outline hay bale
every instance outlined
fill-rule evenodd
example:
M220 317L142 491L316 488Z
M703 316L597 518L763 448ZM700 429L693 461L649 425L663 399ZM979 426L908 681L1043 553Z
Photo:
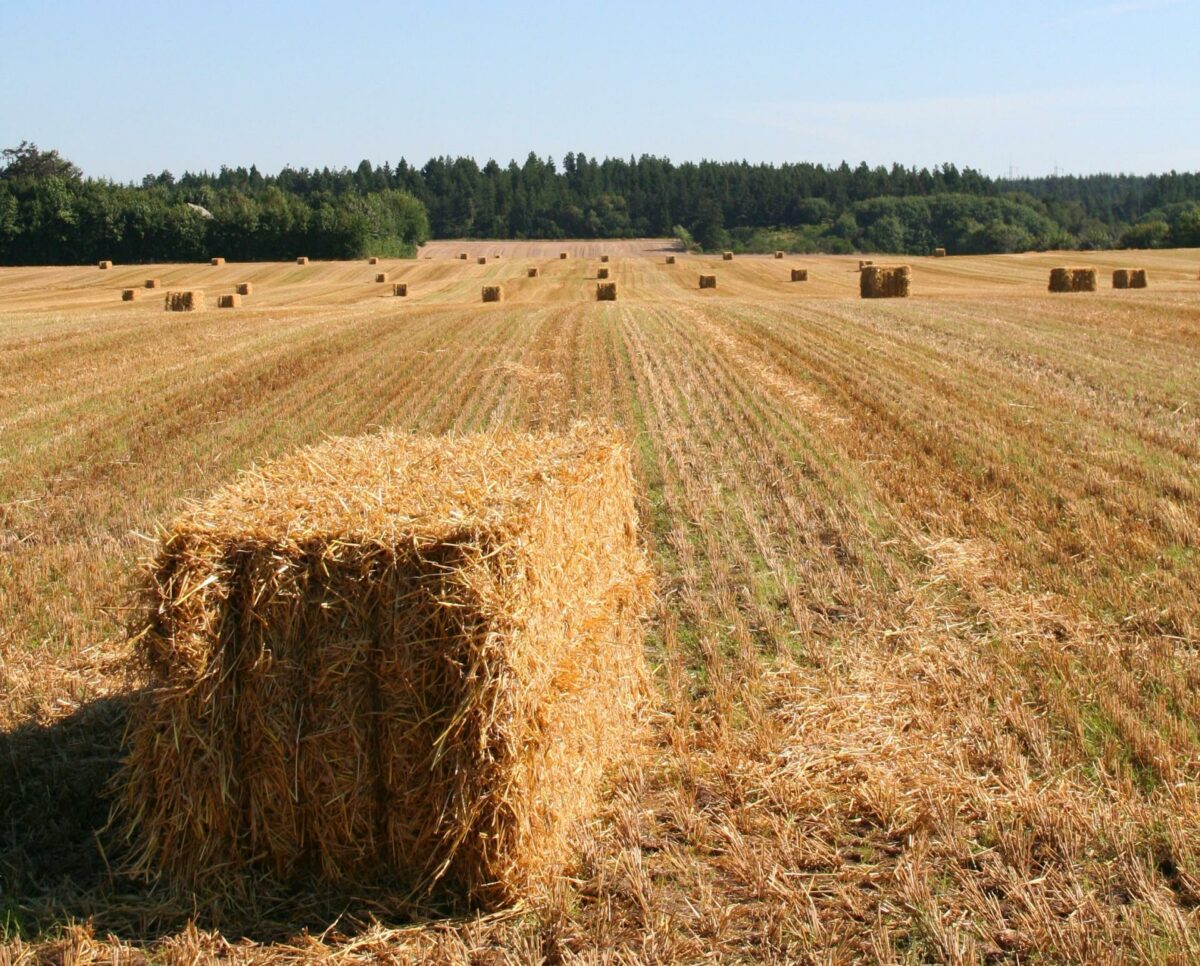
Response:
M241 283L237 283L235 290L238 295L247 296L253 294L253 285L249 282L245 282Z
M1145 269L1118 269L1113 271L1112 280L1112 288L1117 289L1147 288L1147 273Z
M791 282L800 282L808 280L808 269L803 269L793 268L791 271Z
M568 252L563 251L559 253L559 256L560 260L566 260L568 257Z
M466 252L462 252L457 256L461 260L468 260L470 254Z
M776 250L774 254L775 259L779 260L784 258L784 252L781 250Z
M478 256L477 259L477 264L484 265L488 262L486 256Z
M1095 268L1079 267L1058 267L1051 270L1048 287L1049 291L1057 293L1088 292L1097 291L1097 273Z
M536 267L532 267L527 270L527 277L534 278L539 277L540 273L539 269Z
M369 265L374 266L379 264L379 257L369 257L368 262Z
M242 302L240 294L222 294L218 296L217 304L218 308L234 308L241 307Z
M301 256L296 259L296 265L308 265L309 261L308 257Z
M519 901L554 879L571 856L571 827L592 813L602 772L625 747L647 684L640 638L649 596L648 567L639 539L631 449L622 434L608 427L579 423L566 434L430 437L398 432L326 441L245 475L172 523L146 573L144 620L136 645L149 682L131 712L128 756L116 781L116 825L133 845L130 872L161 875L206 902L251 880L348 891L380 884L493 906Z
M716 288L716 275L712 274L701 274L699 277L699 289Z
M168 291L165 296L164 302L166 311L201 311L204 307L204 293L200 290L191 290L189 291Z
M909 266L881 266L867 265L860 271L860 293L862 298L885 298L908 297L910 293L911 270Z
M946 257L946 248L939 247L934 249L934 257L941 258Z
M113 262L110 260L103 260L98 262L98 270L110 270L113 266Z
M128 288L122 290L121 296L123 301L135 301L139 295L139 290L134 288Z
M600 261L603 263L608 263L610 259L609 254L602 254L600 257Z
M145 279L144 288L149 289L158 289L161 285L160 279L156 278Z
M729 261L733 259L733 252L729 251L725 251L721 254L724 261Z
M392 288L393 296L402 297L406 297L408 293L408 288L407 283L393 283Z
M1125 289L1129 288L1130 273L1130 269L1118 269L1113 271L1112 278L1112 287L1115 289Z
M375 283L387 283L389 279L388 278L388 273L377 273L375 276Z
M608 267L599 267L597 270L597 279L606 279L610 277L610 271Z
M499 285L482 286L482 302L499 302L503 300L503 287Z
M870 260L859 260L859 271L862 271L864 268L872 266L873 262Z
M598 282L596 289L596 299L599 301L615 301L617 298L617 283L614 281Z
M672 265L676 264L676 255L667 255L665 260L665 264Z
M1129 287L1133 289L1143 289L1148 287L1148 279L1147 270L1143 268L1131 269L1130 282Z
M211 260L211 266L222 266L226 264L225 258L221 257L212 257Z

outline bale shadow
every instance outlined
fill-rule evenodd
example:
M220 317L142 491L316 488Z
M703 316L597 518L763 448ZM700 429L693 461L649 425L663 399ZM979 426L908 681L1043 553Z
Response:
M19 937L34 941L54 934L67 922L89 922L97 935L110 933L134 944L149 944L171 936L192 922L204 929L220 929L227 939L267 942L329 930L346 937L377 921L396 926L459 918L469 911L444 902L417 901L397 888L346 896L324 888L300 892L249 874L245 892L229 903L198 897L132 878L120 871L126 855L119 838L107 829L111 805L109 787L125 753L124 737L137 691L91 701L70 715L48 724L27 722L0 734L0 943Z

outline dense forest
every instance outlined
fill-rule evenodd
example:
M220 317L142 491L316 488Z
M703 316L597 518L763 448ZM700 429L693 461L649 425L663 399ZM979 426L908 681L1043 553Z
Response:
M661 157L595 159L569 152L560 163L530 154L523 164L439 157L418 168L403 160L378 166L364 160L356 169L286 169L266 176L255 168L222 168L220 172L148 175L137 185L90 179L58 153L26 143L5 151L0 174L0 264L83 263L106 257L126 262L196 260L219 254L230 259L353 258L367 254L410 255L429 237L525 238L674 236L704 250L924 253L937 246L962 254L1061 248L1200 246L1200 172L1139 176L1106 174L1005 180L948 164L928 169L722 162L674 163Z

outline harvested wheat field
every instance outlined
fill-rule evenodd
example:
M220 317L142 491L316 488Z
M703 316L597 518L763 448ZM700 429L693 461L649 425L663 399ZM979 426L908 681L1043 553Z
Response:
M858 257L804 256L809 282L794 285L772 256L695 256L655 242L440 243L429 260L154 266L166 291L254 289L239 312L167 313L156 297L123 304L120 291L145 283L145 266L0 269L0 962L422 962L1193 962L1200 959L1200 292L1197 251L1139 251L1153 287L1113 291L1106 281L1131 255L1102 252L912 259L909 298L860 300ZM245 838L171 824L182 837L285 858L283 870L320 871L327 856L352 873L353 889L308 886L308 876L234 876L235 887L198 905L122 819L108 825L130 725L163 682L146 663L144 560L163 562L161 537L237 498L254 504L284 466L327 482L316 499L351 519L373 480L327 473L328 447L475 434L563 434L599 417L628 438L637 518L656 584L642 655L650 679L642 726L622 757L597 768L595 803L564 824L561 869L546 882L475 904L384 875L370 854L396 773L351 766L381 760L382 748L329 722L379 719L337 683L339 653L305 671L286 647L240 680L278 713L273 728L186 685L174 696L250 729L258 761L191 758L138 795L222 796L221 777L262 786L264 814L305 802L298 818L252 821ZM324 620L345 629L346 654L372 651L379 622L409 612L381 607L352 622L363 532L336 523L314 545L299 529L238 516L263 584L320 573L327 613L290 614L288 593L234 599L228 613L261 631ZM1068 296L1046 291L1051 268L1094 265L1105 285ZM221 550L191 596L172 605L197 608L224 593ZM173 638L174 656L200 668L207 626ZM608 252L621 299L597 302L594 260ZM329 724L302 753L288 715ZM401 300L371 281L380 269L413 293ZM177 746L165 730L156 733L164 769ZM482 286L504 286L504 302L481 306ZM504 255L482 266L454 257L462 251ZM351 787L325 810L310 796ZM697 275L716 272L721 286L700 292ZM451 479L431 457L429 480Z

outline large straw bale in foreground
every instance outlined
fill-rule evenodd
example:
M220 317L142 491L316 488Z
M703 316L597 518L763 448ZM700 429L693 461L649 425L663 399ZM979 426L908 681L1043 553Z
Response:
M1089 292L1097 290L1097 272L1095 268L1085 267L1059 267L1051 270L1048 286L1049 292Z
M137 643L150 680L133 713L129 754L117 782L117 820L134 845L134 871L167 878L205 899L255 873L288 885L346 889L382 885L465 898L485 906L511 902L549 883L569 859L572 830L592 809L603 768L624 746L645 686L640 630L651 583L638 536L630 450L621 433L606 426L578 424L565 434L428 437L393 433L327 441L247 475L174 521L148 571L145 627Z
M860 270L860 294L862 298L881 298L908 297L910 293L911 270L909 266L882 266L868 265Z

